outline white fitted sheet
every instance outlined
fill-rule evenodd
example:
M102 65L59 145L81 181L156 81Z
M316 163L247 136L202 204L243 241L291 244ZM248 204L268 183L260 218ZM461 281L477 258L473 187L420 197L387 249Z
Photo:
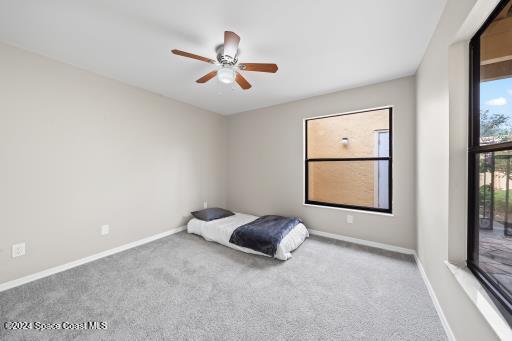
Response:
M193 218L188 222L187 227L188 233L193 233L201 236L208 241L213 241L234 249L248 253L267 256L266 254L233 244L229 242L232 232L237 228L258 218L257 216L240 213L235 213L235 215L228 217L208 222ZM282 260L286 260L292 257L291 252L301 245L304 240L309 236L307 229L301 222L293 228L283 239L276 250L275 258Z

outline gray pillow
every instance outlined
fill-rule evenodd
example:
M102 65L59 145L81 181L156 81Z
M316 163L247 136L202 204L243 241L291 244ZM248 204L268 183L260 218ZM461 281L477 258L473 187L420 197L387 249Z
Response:
M200 220L206 221L210 221L223 218L234 215L234 213L228 210L227 210L220 208L208 208L202 210L191 212L192 215L196 218Z

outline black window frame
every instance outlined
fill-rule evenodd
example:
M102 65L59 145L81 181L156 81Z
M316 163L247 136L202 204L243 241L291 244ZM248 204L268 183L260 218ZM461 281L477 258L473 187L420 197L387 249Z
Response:
M367 109L344 113L308 118L304 119L304 204L308 205L321 206L336 208L340 208L356 210L378 212L383 213L392 214L393 204L393 129L393 106L385 106L377 108ZM389 153L387 157L361 157L339 158L308 158L308 122L310 121L348 115L353 115L382 110L386 109L388 110L389 121L389 125L388 129L389 133ZM343 204L315 201L308 198L309 193L308 189L309 183L308 168L309 162L346 162L348 161L352 162L363 161L388 161L388 199L389 207L385 208L371 207L355 205Z
M512 141L485 145L480 145L480 37L499 14L510 0L501 0L494 10L475 34L470 41L469 48L469 114L468 137L468 205L467 258L466 262L468 267L475 276L482 284L497 300L510 313L512 313L512 300L496 281L484 271L473 261L478 258L479 232L479 206L478 202L479 188L479 172L477 158L480 154L512 150Z

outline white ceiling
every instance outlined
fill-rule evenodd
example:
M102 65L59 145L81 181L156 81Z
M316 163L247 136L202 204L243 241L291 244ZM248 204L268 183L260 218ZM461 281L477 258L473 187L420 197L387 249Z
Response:
M82 68L209 110L225 114L235 113L413 74L417 68L440 16L446 0L370 0L363 1L343 0L278 0L268 1L132 0L0 0L0 41L21 47ZM226 86L214 79L206 84L198 84L194 82L216 66L194 60L172 55L169 50L176 48L215 59L215 47L223 42L223 30L232 30L241 37L239 61L244 62L273 62L278 64L280 70L275 74L245 72L245 77L254 86L246 92L236 86Z

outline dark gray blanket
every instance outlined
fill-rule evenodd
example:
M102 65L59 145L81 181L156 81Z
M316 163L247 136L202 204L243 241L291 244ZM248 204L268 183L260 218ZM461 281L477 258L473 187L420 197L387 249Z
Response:
M270 256L274 257L279 244L286 235L297 225L303 221L296 217L290 218L273 215L265 215L247 224L241 226L234 230L230 238L230 243L243 247L249 248L256 251L266 254Z

